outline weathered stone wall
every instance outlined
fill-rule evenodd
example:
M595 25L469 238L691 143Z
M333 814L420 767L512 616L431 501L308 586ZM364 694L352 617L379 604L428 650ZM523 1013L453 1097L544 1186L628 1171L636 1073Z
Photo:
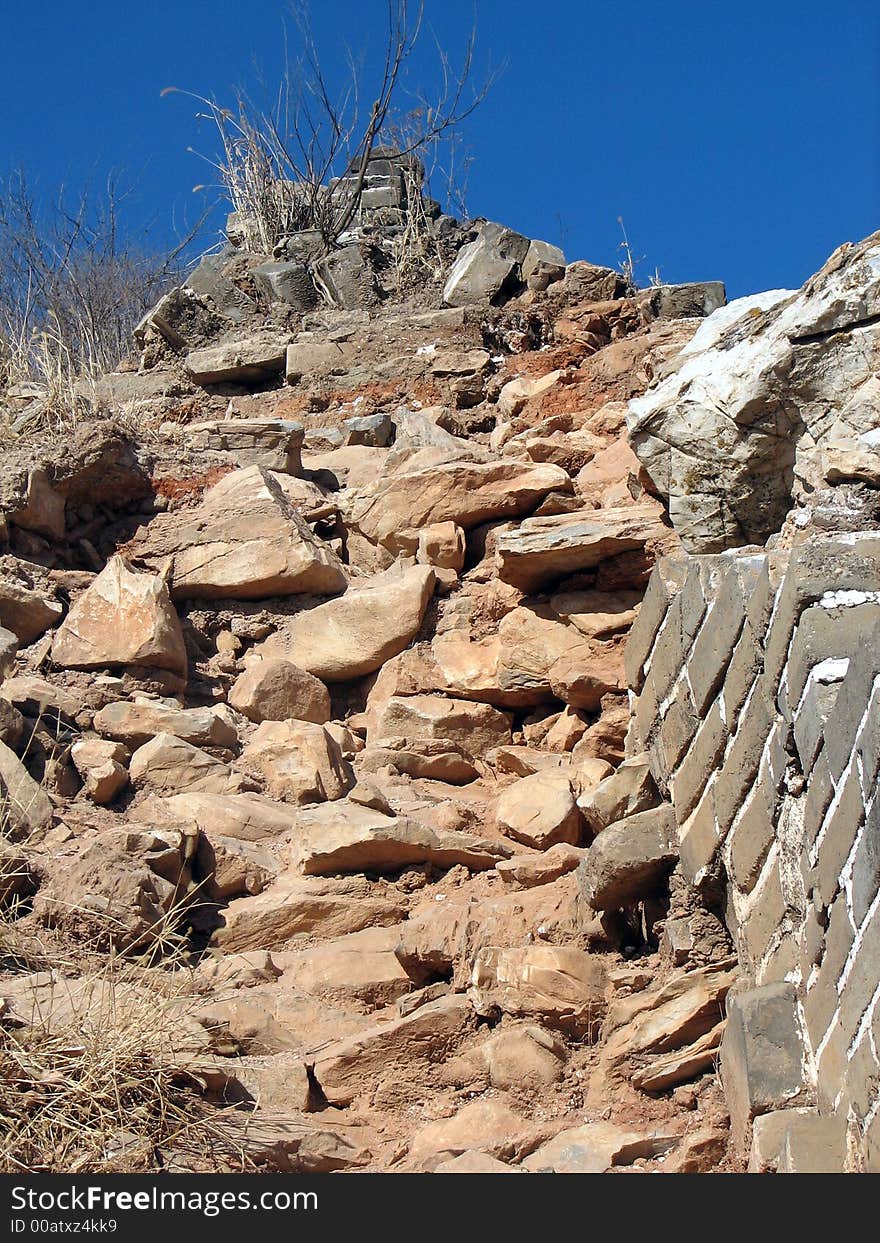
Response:
M880 749L880 532L813 539L786 552L746 550L662 561L655 570L628 645L626 666L634 713L628 744L631 752L647 750L655 779L674 807L683 868L690 881L723 910L748 981L730 1000L721 1066L736 1141L751 1154L751 1169L880 1169L880 801L876 792Z

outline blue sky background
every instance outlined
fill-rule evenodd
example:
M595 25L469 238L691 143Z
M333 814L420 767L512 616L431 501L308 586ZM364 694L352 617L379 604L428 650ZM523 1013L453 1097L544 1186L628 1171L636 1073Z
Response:
M749 0L700 2L477 0L479 66L506 62L506 70L464 133L474 159L467 188L469 210L563 245L568 256L617 265L622 215L646 283L656 265L665 280L724 279L731 297L764 288L799 285L840 242L880 229L880 7L875 0ZM66 0L2 0L3 38L0 50L0 173L21 163L45 192L120 168L136 186L127 219L138 230L151 221L148 242L160 245L201 208L191 186L206 180L207 171L186 147L210 148L210 129L195 119L196 105L180 96L159 98L169 84L225 98L236 85L252 85L255 65L270 82L280 69L284 0L182 0L135 6L100 0L77 6ZM345 42L372 62L380 47L385 0L312 0L313 27L328 64L340 64ZM473 0L428 0L428 16L441 42L455 52L465 41L473 15ZM429 38L411 68L410 85L431 84L435 56Z

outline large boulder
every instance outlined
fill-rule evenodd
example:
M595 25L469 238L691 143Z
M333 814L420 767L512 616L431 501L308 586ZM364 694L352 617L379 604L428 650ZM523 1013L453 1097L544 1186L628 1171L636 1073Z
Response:
M582 820L569 779L565 775L546 772L523 778L507 788L497 801L495 808L496 823L502 833L520 843L543 850L558 843L578 845L583 828Z
M260 774L265 781L269 795L280 800L298 803L312 803L341 798L354 783L353 773L337 742L321 724L296 720L266 721L259 724L244 749L241 759L242 765Z
M156 575L135 571L121 556L114 556L73 606L55 636L52 647L52 660L64 668L89 669L119 666L134 666L167 670L186 676L187 658L180 622L164 580Z
M477 238L461 248L447 277L443 292L443 301L446 305L456 307L493 301L505 292L512 291L522 278L522 264L526 260L530 247L529 239L497 223L488 222L483 225Z
M334 803L301 810L296 816L296 832L291 849L303 874L316 875L358 871L395 871L412 864L432 863L444 868L460 865L472 871L482 871L493 867L499 858L506 857L510 852L501 842L482 839L458 831L436 830L409 817L390 817L373 809L350 803Z
M594 910L612 910L633 904L652 895L660 887L678 859L678 843L674 812L671 804L662 804L657 807L634 814L603 829L588 850L578 872L582 895L588 906Z
M230 691L228 701L231 706L254 722L296 720L323 724L331 719L330 695L320 680L291 662L283 659L269 659L255 663L237 679Z
M333 594L344 589L347 580L342 566L333 550L314 535L273 474L258 465L231 473L210 488L194 511L158 515L129 545L131 556L149 565L165 568L174 598L225 598L254 599L300 593Z
M272 638L262 649L262 655L287 658L300 668L326 682L340 682L370 674L406 648L419 629L434 588L435 574L431 567L415 566L402 570L395 569L367 581L364 586L350 588L344 595L297 616L285 631Z
M571 480L561 467L501 460L489 462L457 461L383 477L378 483L357 493L350 502L346 523L372 543L378 543L393 552L399 550L400 536L427 526L452 521L465 530L494 519L518 517L529 512L551 491L571 491Z
M647 500L637 504L530 518L498 536L496 547L499 577L526 592L537 592L560 577L591 569L606 559L627 552L640 551L664 544L671 534L663 519L662 509L655 501Z
M779 529L793 501L823 484L822 448L832 441L876 452L876 376L880 346L880 232L858 244L841 246L799 292L776 290L739 299L711 314L681 353L677 368L656 383L645 396L631 400L627 420L631 442L658 491L666 499L671 519L689 552L708 553L743 544L760 543Z

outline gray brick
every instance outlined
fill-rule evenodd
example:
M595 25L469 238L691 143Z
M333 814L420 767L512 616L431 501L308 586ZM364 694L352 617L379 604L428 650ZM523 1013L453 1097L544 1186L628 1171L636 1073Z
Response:
M714 808L714 783L710 783L705 790L696 808L687 821L679 823L680 859L682 870L688 881L693 884L699 872L710 864L718 848L721 839L717 827Z
M835 721L835 729L830 733L826 744L831 768L836 777L848 763L871 695L872 686L880 669L880 623L867 621L866 607L876 609L877 605L838 610L843 613L858 614L862 624L851 650L846 653L849 663L841 690ZM848 621L845 628L850 634L854 628Z
M764 693L763 682L758 682L740 722L740 726L725 757L719 776L716 794L716 812L722 834L726 834L743 803L746 794L757 774L765 742L775 718L774 708Z
M654 682L654 689L659 703L665 699L682 670L687 653L683 641L681 627L681 596L679 595L672 600L651 656L650 665L650 673Z
M803 1095L805 1088L803 1077L803 1047L796 1009L795 989L789 984L776 983L732 995L728 999L728 1020L721 1048L721 1075L731 1119L731 1131L735 1146L742 1152L747 1148L751 1120L756 1116L788 1105Z
M840 1173L844 1171L847 1150L846 1141L846 1117L817 1115L794 1118L784 1137L777 1166L778 1173L805 1174Z
M797 969L799 962L797 945L793 937L787 936L780 940L761 965L760 983L764 984L784 981L790 977L790 973Z
M777 596L773 615L765 641L765 669L773 681L778 681L786 661L790 639L800 614L808 607L820 600L827 590L848 589L873 591L880 589L880 536L870 536L845 539L817 539L807 544L798 545L792 549L789 564Z
M880 683L876 683L872 691L867 712L867 717L856 742L856 753L862 772L863 791L867 799L876 786L880 764Z
M830 909L822 960L816 979L804 998L804 1010L809 1036L813 1050L819 1046L837 1007L837 984L850 951L855 935L846 905L845 895L840 894Z
M722 692L725 714L729 727L732 727L746 699L751 688L762 669L762 653L750 624L746 618L732 656L724 681Z
M880 1097L880 1065L874 1055L868 1033L864 1034L847 1065L845 1080L847 1098L860 1122L869 1111L874 1101Z
M852 659L863 645L865 636L880 619L880 604L867 603L854 607L826 608L819 606L808 607L801 615L794 635L787 668L789 720L799 702L811 670L825 659ZM866 692L855 685L853 698L861 698L860 705L853 704L854 720L837 720L846 737L847 750L851 750L857 726L865 707Z
M727 739L727 732L721 717L720 706L716 700L700 727L689 750L672 781L673 800L677 818L681 825L696 805L711 775L718 767Z
M643 670L644 664L650 654L660 627L665 617L671 599L681 588L687 572L688 562L685 558L662 557L654 568L637 618L628 635L625 657L625 669L629 686L639 692L644 681Z
M819 1108L827 1113L833 1111L844 1082L847 1060L848 1039L838 1023L834 1026L816 1063L816 1083Z
M688 676L693 693L695 706L699 714L703 715L719 690L744 622L745 611L740 578L731 566L721 576L714 602L710 607L695 640L688 661Z
M703 555L689 559L686 579L682 587L682 623L683 635L688 644L692 643L703 620L709 601L714 598L717 587L717 575L721 560L718 555Z
M811 847L817 836L834 793L834 787L824 749L822 749L814 762L806 792L804 810L804 823L805 843L807 847Z
M659 723L659 702L656 692L652 670L644 682L642 688L635 705L633 716L639 749L643 749L647 747Z
M840 687L839 683L826 684L815 681L810 682L801 706L794 719L794 736L803 774L808 777L820 748L823 744L823 738L826 722L833 713L834 706Z
M880 983L880 908L877 909L864 929L861 941L840 996L840 1022L849 1042L853 1039L860 1023Z
M778 863L774 863L761 883L760 889L756 889L754 895L755 904L741 928L740 934L750 961L755 967L761 961L785 915L786 905L782 889Z
M771 556L765 554L749 558L754 563L754 575L751 590L746 593L746 607L747 619L754 637L762 647L772 607L775 591L771 578Z
M817 887L823 905L829 906L838 888L841 870L849 854L864 816L864 806L861 786L856 768L853 764L843 785L838 802L832 812L820 844L816 869Z
M767 781L758 780L754 784L740 817L734 825L729 838L729 865L731 878L742 892L749 893L753 889L775 834L776 824L775 816L777 801L774 792Z
M876 798L866 815L861 837L853 859L852 884L852 901L853 917L857 925L861 925L877 893L880 882L880 798Z
M696 714L690 692L682 681L676 689L674 698L660 727L660 740L661 754L668 774L673 772L693 740L700 722Z

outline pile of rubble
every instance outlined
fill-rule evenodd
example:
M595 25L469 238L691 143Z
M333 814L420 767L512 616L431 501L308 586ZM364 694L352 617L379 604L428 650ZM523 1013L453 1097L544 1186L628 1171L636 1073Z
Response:
M393 152L376 153L356 228L330 256L300 232L263 256L232 245L247 233L232 219L227 250L206 260L138 326L139 361L100 382L97 415L62 446L21 442L0 479L6 549L0 561L3 676L0 692L0 772L6 845L1 896L21 931L64 938L67 966L0 976L6 1028L53 1023L54 999L86 986L74 967L77 944L112 946L144 965L144 987L153 987L169 942L179 950L166 970L187 998L177 1059L218 1111L214 1161L231 1168L561 1172L737 1168L716 1068L737 961L718 887L697 884L681 869L677 817L632 724L624 649L656 563L682 551L663 502L672 486L632 451L626 429L629 401L671 376L705 316L725 302L719 284L630 291L619 276L490 222L457 223L419 196ZM413 293L393 258L417 209L436 243L438 274ZM166 1168L208 1167L171 1146L160 1154Z

